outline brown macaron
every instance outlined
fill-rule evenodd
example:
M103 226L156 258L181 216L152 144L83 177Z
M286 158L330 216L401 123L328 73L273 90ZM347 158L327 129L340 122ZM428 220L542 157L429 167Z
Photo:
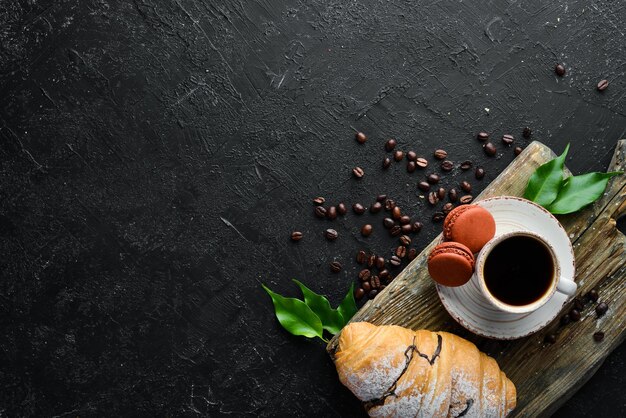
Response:
M474 257L470 249L458 242L445 242L436 246L429 255L428 262L428 270L431 277L438 283L447 286L453 287L460 286L468 282L473 274L474 264Z
M486 243L494 237L496 229L495 221L492 215L485 209L476 205L460 205L451 211L447 216L444 222L443 229L444 238L449 241L454 241L463 244L470 249L472 253L478 253Z

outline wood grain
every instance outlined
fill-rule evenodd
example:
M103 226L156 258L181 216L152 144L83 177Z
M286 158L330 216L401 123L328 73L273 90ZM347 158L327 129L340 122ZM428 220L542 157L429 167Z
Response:
M366 321L376 324L394 324L413 329L446 330L466 338L497 360L501 368L518 387L518 405L511 417L527 417L548 416L567 400L597 369L609 353L623 341L626 333L626 237L617 230L615 220L626 213L626 174L611 179L603 197L587 208L574 214L559 217L573 244L576 260L576 281L579 286L578 295L583 295L593 288L599 290L600 300L608 303L609 311L599 319L592 303L588 303L579 322L560 327L558 317L543 330L531 336L513 341L496 341L474 335L457 324L442 306L426 269L427 254L441 240L440 235L410 264L396 278L375 300L370 301L353 317L352 321ZM538 166L554 157L554 153L546 146L534 141L479 195L478 199L502 195L521 196L530 176ZM620 140L608 171L625 170L626 140ZM544 343L546 334L556 334L558 343L552 345ZM602 330L606 338L600 343L594 341L592 333ZM336 348L338 334L330 342L327 348L331 356ZM568 312L574 301L564 307L564 312Z

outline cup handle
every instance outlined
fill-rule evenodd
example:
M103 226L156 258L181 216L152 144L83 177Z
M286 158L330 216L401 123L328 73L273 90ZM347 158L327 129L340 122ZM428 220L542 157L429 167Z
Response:
M577 285L574 281L567 279L562 278L558 281L557 286L557 291L566 295L571 296L575 294L577 289Z

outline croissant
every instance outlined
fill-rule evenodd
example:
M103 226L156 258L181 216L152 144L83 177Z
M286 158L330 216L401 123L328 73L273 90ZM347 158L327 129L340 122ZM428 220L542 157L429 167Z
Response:
M423 330L414 331L397 326L377 326L364 322L356 322L346 326L341 333L334 359L340 381L360 399L371 417L504 417L516 407L516 387L499 368L494 359L479 351L475 345L468 341L449 333Z

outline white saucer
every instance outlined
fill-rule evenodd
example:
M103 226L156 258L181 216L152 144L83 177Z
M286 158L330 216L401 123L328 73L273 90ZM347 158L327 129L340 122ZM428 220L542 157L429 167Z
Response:
M556 317L569 297L558 292L544 305L534 312L523 314L513 314L500 311L490 305L480 292L474 280L470 280L467 284L457 287L449 287L436 284L437 291L444 306L453 318L464 327L474 333L485 337L504 340L516 339L527 336L540 330ZM502 196L475 202L489 211L496 221L496 236L507 232L525 230L538 233L547 239L553 246L560 261L562 277L574 281L575 271L573 248L566 232L556 218L541 206L527 200L516 197Z

